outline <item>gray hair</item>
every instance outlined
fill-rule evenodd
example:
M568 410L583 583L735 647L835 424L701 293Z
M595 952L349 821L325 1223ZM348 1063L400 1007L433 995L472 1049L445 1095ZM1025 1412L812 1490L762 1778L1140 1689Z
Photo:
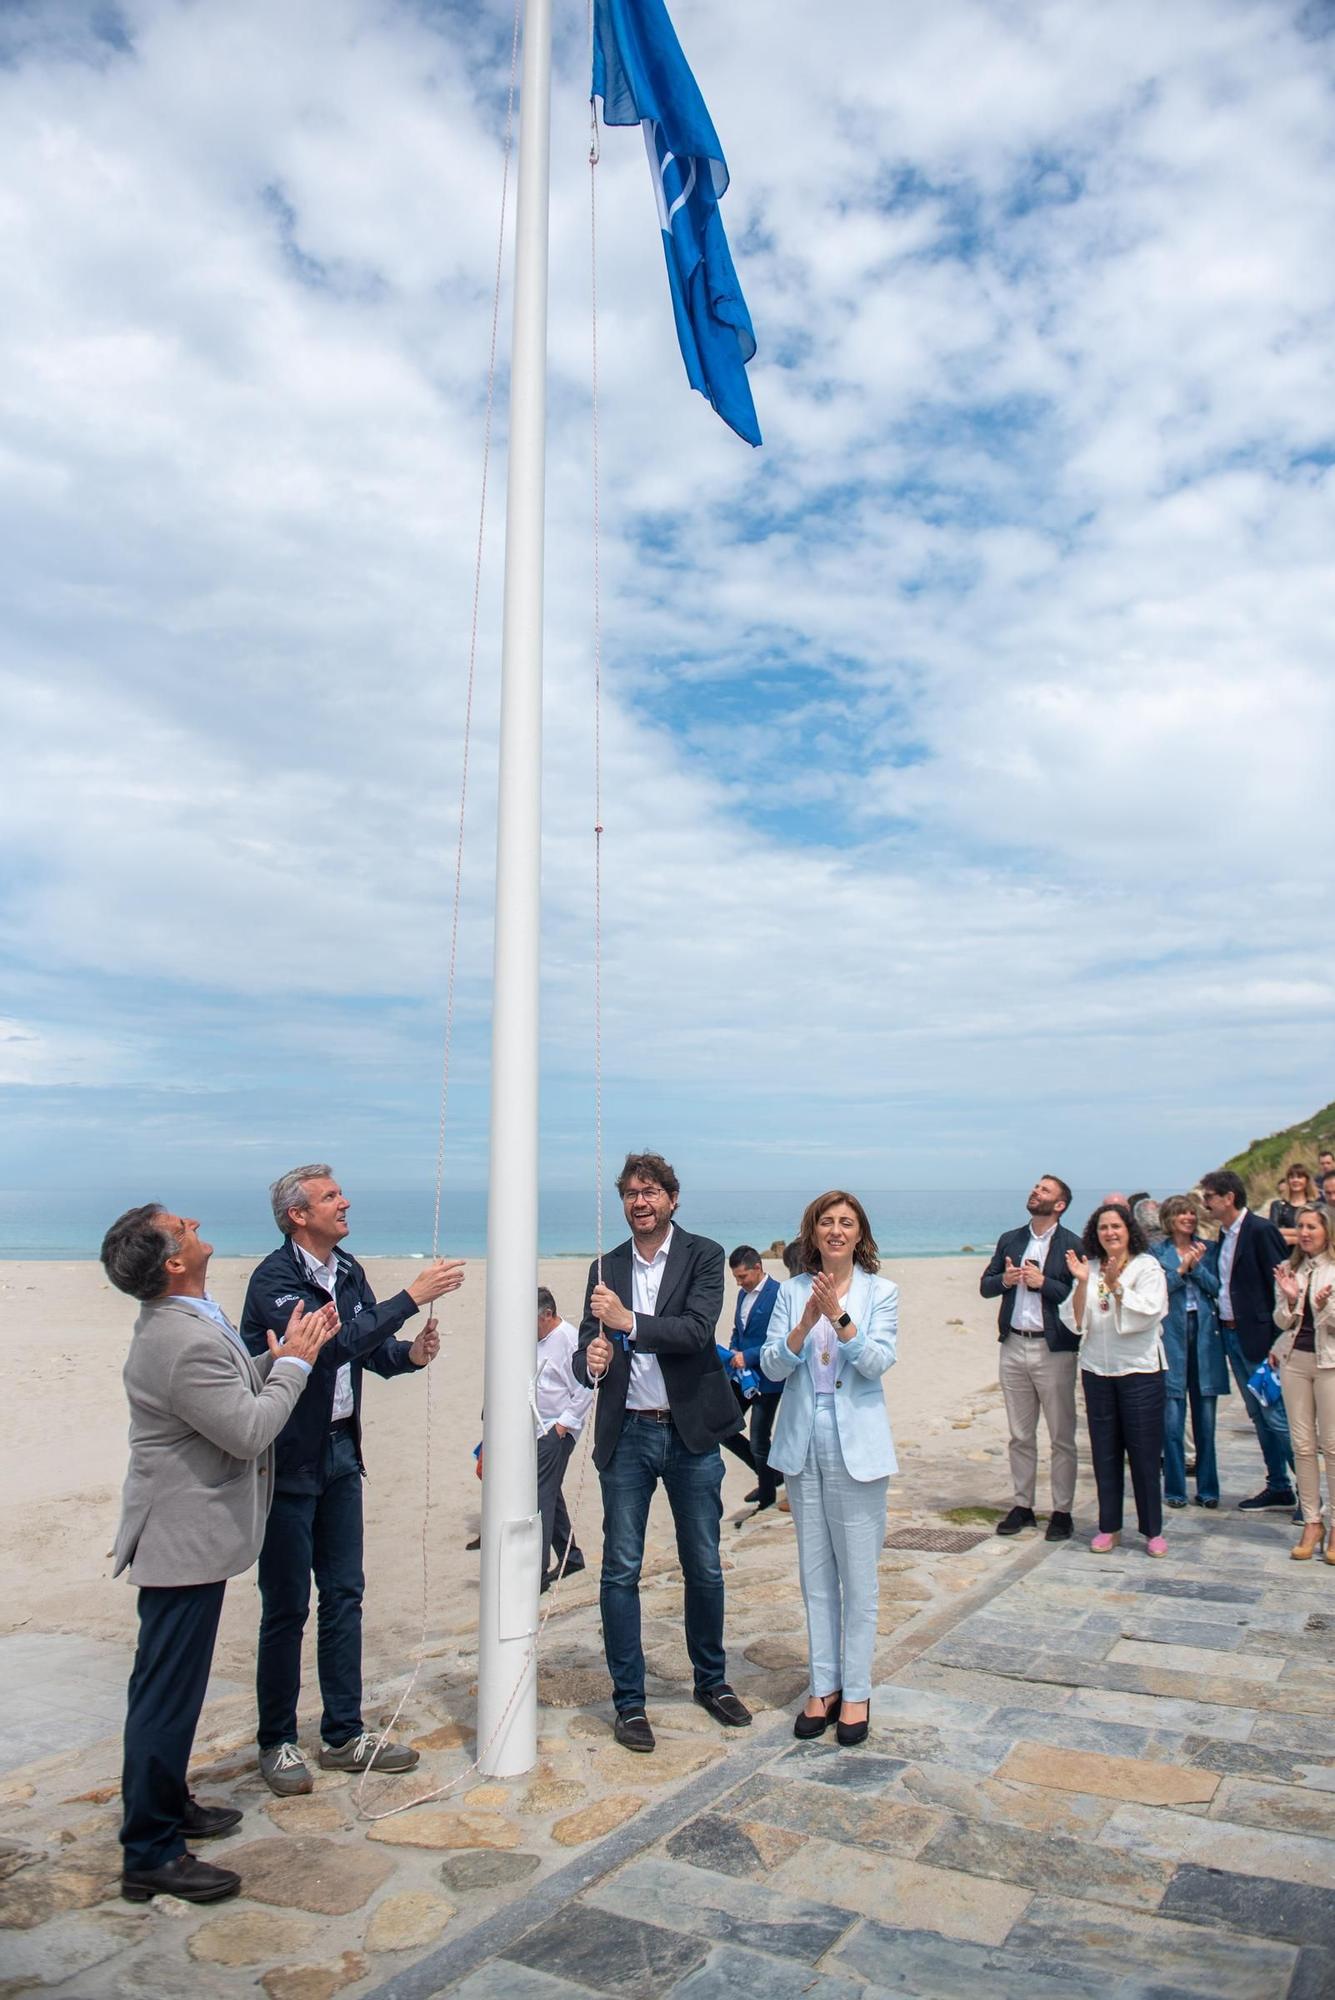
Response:
M305 1184L310 1181L333 1178L332 1169L327 1163L312 1163L289 1171L273 1183L269 1192L275 1222L281 1234L288 1238L294 1233L288 1209L308 1210L310 1205Z
M555 1317L559 1317L557 1306L553 1293L547 1288L540 1286L537 1291L537 1310Z
M1145 1197L1136 1202L1132 1212L1135 1220L1146 1235L1156 1232L1161 1226L1161 1212L1159 1204L1152 1197Z

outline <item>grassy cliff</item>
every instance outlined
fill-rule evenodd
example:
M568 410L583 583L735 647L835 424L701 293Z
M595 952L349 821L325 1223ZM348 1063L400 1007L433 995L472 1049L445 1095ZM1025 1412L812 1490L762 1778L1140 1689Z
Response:
M1318 1149L1335 1149L1335 1104L1329 1104L1305 1120L1266 1138L1252 1141L1246 1149L1225 1163L1227 1167L1239 1173L1246 1183L1250 1199L1257 1200L1273 1196L1280 1175L1291 1161L1300 1161L1314 1171Z

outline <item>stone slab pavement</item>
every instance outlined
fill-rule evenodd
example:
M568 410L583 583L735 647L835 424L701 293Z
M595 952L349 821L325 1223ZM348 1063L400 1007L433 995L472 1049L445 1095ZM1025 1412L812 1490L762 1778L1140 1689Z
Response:
M887 1549L871 1740L857 1752L792 1740L804 1656L790 1525L781 1516L752 1523L727 1542L732 1679L757 1710L751 1730L722 1733L689 1699L678 1572L660 1521L643 1591L658 1752L634 1758L612 1741L591 1577L566 1585L542 1643L539 1763L521 1780L467 1779L449 1799L368 1824L341 1774L321 1774L311 1798L272 1801L255 1776L246 1697L210 1704L195 1785L248 1807L245 1827L209 1852L242 1868L246 1894L210 1913L164 1899L129 1907L116 1896L115 1738L0 1779L0 1997L45 1991L88 2000L181 1994L226 2000L259 1987L274 2000L572 1999L574 1995L832 2000L978 2000L1317 2000L1335 1987L1335 1569L1287 1560L1296 1531L1284 1514L1240 1515L1227 1506L1169 1515L1169 1559L1150 1562L1136 1538L1110 1558L1029 1536L952 1553ZM471 1754L471 1659L444 1640L426 1658L406 1716L431 1785L465 1773ZM1251 1491L1258 1457L1248 1428L1220 1421L1226 1493ZM399 1779L366 1799L376 1807L404 1797ZM943 1525L898 1509L891 1528ZM401 1682L376 1691L386 1714Z

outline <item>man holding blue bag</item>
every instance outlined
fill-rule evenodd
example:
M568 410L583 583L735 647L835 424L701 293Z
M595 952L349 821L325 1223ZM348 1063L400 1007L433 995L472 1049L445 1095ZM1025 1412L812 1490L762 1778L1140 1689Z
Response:
M1246 1185L1236 1171L1218 1170L1201 1177L1202 1202L1221 1232L1203 1261L1219 1280L1218 1316L1225 1352L1259 1442L1266 1466L1266 1485L1259 1493L1238 1503L1241 1510L1294 1509L1296 1497L1292 1481L1293 1455L1287 1416L1277 1380L1259 1377L1259 1395L1251 1384L1255 1373L1267 1360L1276 1339L1274 1312L1274 1269L1287 1258L1288 1248L1276 1227L1248 1210Z

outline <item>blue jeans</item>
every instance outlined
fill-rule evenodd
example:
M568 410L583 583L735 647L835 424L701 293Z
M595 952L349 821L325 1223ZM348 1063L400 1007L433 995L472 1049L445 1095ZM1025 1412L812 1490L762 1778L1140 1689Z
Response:
M325 1448L321 1489L317 1494L276 1492L258 1565L262 1610L257 1659L258 1744L261 1750L296 1739L302 1641L309 1610L312 1570L318 1590L317 1669L323 1704L321 1735L324 1743L337 1748L361 1733L361 1626L364 1585L361 1471L350 1426L331 1429Z
M600 1602L605 1651L618 1713L643 1710L645 1665L641 1642L639 1587L648 1514L655 1487L661 1478L671 1508L684 1583L685 1638L697 1690L715 1689L727 1681L723 1641L724 1589L719 1554L723 1462L717 1445L702 1453L688 1451L673 1423L644 1420L627 1411L617 1448L600 1475L604 1507L604 1531Z
M1185 1503L1187 1498L1185 1440L1186 1411L1189 1400L1195 1445L1197 1498L1217 1502L1220 1496L1215 1440L1217 1398L1201 1394L1197 1357L1195 1313L1187 1314L1186 1395L1167 1394L1163 1456L1165 1500Z
M1246 1358L1235 1329L1220 1325L1220 1330L1231 1369L1258 1438L1266 1466L1267 1488L1279 1491L1292 1488L1293 1453L1288 1421L1282 1398L1271 1405L1262 1404L1247 1386L1247 1381L1257 1364Z

